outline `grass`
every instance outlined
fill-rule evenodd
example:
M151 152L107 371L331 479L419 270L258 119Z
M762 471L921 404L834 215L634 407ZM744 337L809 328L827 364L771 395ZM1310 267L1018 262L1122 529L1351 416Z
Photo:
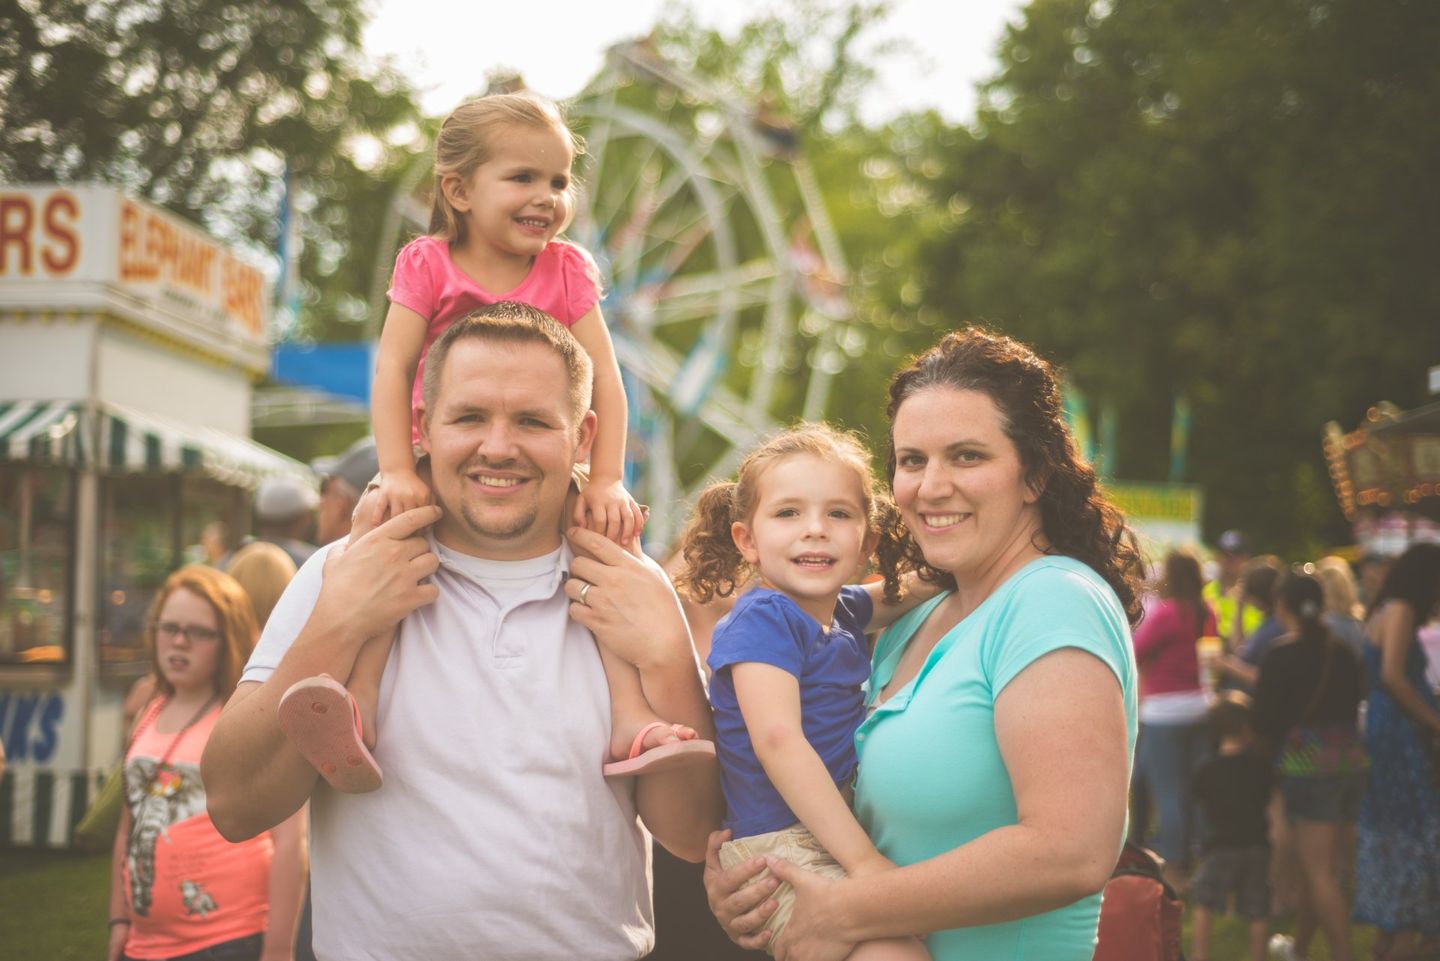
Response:
M1210 961L1246 961L1248 954L1247 922L1237 917L1217 918L1212 936ZM1351 939L1354 956L1359 959L1368 959L1376 931L1369 926L1352 926ZM1307 961L1330 961L1331 957L1325 937L1322 933L1317 935L1311 946ZM1294 924L1293 917L1271 918L1270 934L1293 934ZM1183 947L1188 959L1190 956L1190 932L1192 917L1187 905L1185 917Z
M108 946L108 912L110 861L109 855L83 855L34 849L0 849L0 943L5 957L62 961L94 961L105 956Z
M48 961L89 961L104 957L109 936L105 924L108 914L110 856L23 849L0 849L0 943L5 957L44 959ZM1244 919L1223 917L1216 920L1210 961L1246 961L1247 939ZM1367 958L1375 933L1370 927L1355 927L1352 938L1357 958ZM1310 961L1329 961L1329 954L1322 935L1311 950ZM1293 931L1292 919L1272 919L1272 933ZM1184 946L1188 954L1191 914L1187 911Z

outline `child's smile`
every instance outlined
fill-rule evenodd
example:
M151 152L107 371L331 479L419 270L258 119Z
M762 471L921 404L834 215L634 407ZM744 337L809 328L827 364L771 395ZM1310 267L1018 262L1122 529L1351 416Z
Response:
M759 480L756 507L750 520L733 525L732 536L746 561L759 570L763 584L792 598L821 624L829 626L840 588L861 574L873 546L860 479L853 468L806 452L783 457L767 467Z

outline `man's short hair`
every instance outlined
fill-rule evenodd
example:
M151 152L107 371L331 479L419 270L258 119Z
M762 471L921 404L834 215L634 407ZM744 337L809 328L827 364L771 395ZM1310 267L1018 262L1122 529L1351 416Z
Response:
M475 339L491 343L534 343L549 347L559 356L565 366L574 416L577 423L591 404L593 365L587 353L569 330L544 311L520 302L502 301L473 311L451 325L431 346L425 358L422 391L427 419L433 413L448 353L454 344L464 339Z

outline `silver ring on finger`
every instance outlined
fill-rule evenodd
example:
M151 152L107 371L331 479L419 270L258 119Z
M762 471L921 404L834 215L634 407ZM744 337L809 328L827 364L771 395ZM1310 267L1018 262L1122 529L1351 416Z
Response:
M593 585L589 582L585 582L580 589L578 599L582 605L588 606L587 594Z

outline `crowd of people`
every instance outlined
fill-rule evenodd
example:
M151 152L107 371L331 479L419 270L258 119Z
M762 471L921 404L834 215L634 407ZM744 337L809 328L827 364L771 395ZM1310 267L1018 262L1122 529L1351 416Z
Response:
M136 694L125 759L127 814L116 839L110 959L573 959L710 958L718 936L782 959L1086 961L1095 950L1103 891L1126 835L1134 771L1136 832L1151 822L1176 884L1191 883L1204 922L1236 892L1262 944L1274 861L1265 809L1280 804L1302 883L1295 953L1323 926L1339 959L1346 934L1334 908L1362 779L1391 778L1361 801L1357 917L1393 934L1384 951L1410 950L1401 933L1438 934L1435 862L1434 694L1417 686L1416 628L1434 612L1440 570L1422 549L1400 559L1372 596L1361 634L1328 626L1330 613L1360 619L1353 599L1327 608L1319 579L1237 557L1244 538L1222 537L1220 583L1207 588L1194 558L1167 558L1159 600L1145 618L1142 553L1069 433L1055 369L1023 344L980 328L951 332L899 370L890 384L881 481L861 440L825 425L798 425L765 442L699 502L668 573L639 549L646 515L621 482L627 407L589 253L558 238L572 211L576 140L553 103L508 93L462 106L440 128L431 231L399 254L373 391L376 444L329 465L319 498L268 488L256 500L265 524L233 553L174 573L149 615L154 677ZM703 875L656 856L657 885L703 898L714 924L655 915L650 840ZM318 550L305 545L298 518L319 510ZM1356 706L1368 686L1367 750L1360 750ZM1354 640L1376 681L1363 686Z
M1203 587L1199 559L1183 549L1165 556L1154 602L1134 637L1142 687L1140 748L1134 778L1132 830L1166 859L1170 883L1187 893L1196 911L1192 957L1207 959L1213 915L1231 908L1249 920L1250 957L1306 958L1317 935L1323 931L1331 959L1352 959L1351 920L1377 928L1373 959L1426 958L1440 953L1440 710L1421 635L1440 598L1440 544L1416 544L1395 559L1365 557L1359 579L1347 560L1333 556L1287 568L1272 556L1251 557L1245 535L1231 530L1219 539L1215 579ZM1268 936L1269 917L1294 911L1294 935Z

